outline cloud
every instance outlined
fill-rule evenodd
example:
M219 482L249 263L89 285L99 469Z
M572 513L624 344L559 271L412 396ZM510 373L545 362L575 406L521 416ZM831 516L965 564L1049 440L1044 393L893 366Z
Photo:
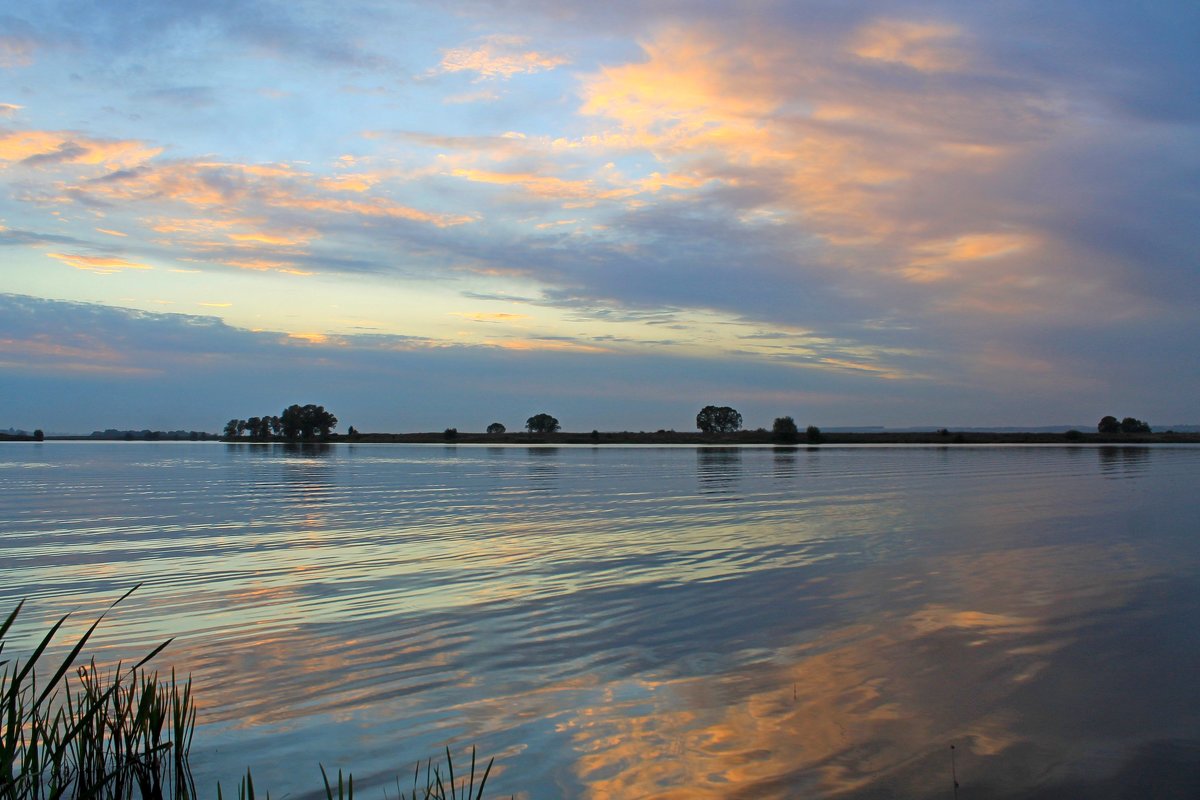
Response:
M458 225L471 221L471 217L460 214L446 214L423 211L381 196L350 198L338 196L347 193L362 195L362 185L353 179L331 181L287 165L265 165L177 160L161 163L144 164L137 168L113 172L93 180L71 186L67 190L72 197L108 203L168 200L200 208L218 208L244 214L258 208L270 208L404 220L443 227Z
M29 130L25 131L6 131L0 128L0 165L13 162L33 167L72 164L103 167L110 170L129 169L144 163L162 152L162 148L149 146L139 141L91 138L83 135L60 131Z
M27 67L33 64L35 53L41 45L40 38L34 28L27 21L8 15L0 15L0 69L13 69Z
M1051 403L1067 403L1043 376L1128 394L1087 341L1136 356L1135 342L1185 361L1195 352L1198 94L1193 40L1200 10L1175 4L1135 10L1105 3L1100 14L1072 2L1047 9L1036 20L995 5L761 4L750 7L618 2L599 9L571 0L549 6L513 0L499 9L476 3L450 19L431 7L353 6L354 13L268 3L248 13L227 3L136 4L118 14L104 4L0 29L28 38L35 62L21 72L20 113L0 105L0 189L9 203L0 243L16 250L11 274L25 281L47 249L71 258L115 259L222 280L270 281L272 301L340 281L387 292L410 280L455 298L460 291L527 300L495 308L536 318L522 339L564 333L541 325L551 315L584 345L681 347L714 363L735 354L807 381L811 378L951 386L958 407L969 411L979 386L1014 397L1024 385ZM445 104L476 89L496 99L487 108ZM477 36L510 27L515 17L525 38ZM927 407L920 389L904 389L914 414ZM347 87L386 87L387 96L350 94ZM307 318L301 329L324 334L320 322ZM236 277L235 269L280 273Z
M501 322L511 322L530 319L529 315L524 314L500 312L455 312L454 315L471 321L478 322L492 323Z
M446 50L438 67L439 71L446 73L467 72L475 73L480 80L499 78L505 80L519 74L530 74L555 69L570 62L564 57L527 49L528 39L520 36L492 35L485 38L477 44Z
M48 257L56 259L76 269L92 272L102 275L109 275L128 270L152 270L152 266L127 260L119 257L50 252L46 254Z
M596 201L630 196L635 191L628 189L598 189L591 180L569 180L557 177L532 173L512 173L460 168L451 171L452 176L474 182L501 185L518 186L532 196L562 201ZM577 207L572 204L565 207Z
M938 72L958 70L967 65L969 59L961 47L962 31L957 26L943 23L925 23L892 19L883 19L869 23L856 33L851 44L852 53L863 58L902 65L923 72Z

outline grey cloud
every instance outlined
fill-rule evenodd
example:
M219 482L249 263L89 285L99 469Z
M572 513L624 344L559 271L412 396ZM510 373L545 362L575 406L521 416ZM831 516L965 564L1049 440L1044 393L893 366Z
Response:
M24 246L44 244L62 244L74 246L91 246L91 244L75 237L24 230L0 229L0 246Z
M87 148L81 146L73 142L65 142L52 152L35 154L22 159L21 164L29 166L49 165L66 162L79 158L88 152Z

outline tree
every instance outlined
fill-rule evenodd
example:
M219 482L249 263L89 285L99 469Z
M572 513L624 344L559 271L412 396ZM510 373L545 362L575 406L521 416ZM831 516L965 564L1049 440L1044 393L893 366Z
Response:
M236 419L232 419L225 425L223 433L225 437L234 438L240 435L239 427L242 421Z
M1120 424L1120 429L1122 433L1135 434L1147 434L1152 432L1150 427L1146 422L1130 417L1125 417Z
M793 418L789 416L774 419L772 431L774 438L778 441L790 443L798 441L798 428Z
M558 420L549 414L543 412L528 418L526 425L526 430L530 433L538 433L547 434L557 432L560 428L560 424Z
M43 429L36 429L33 434L34 440L38 442L43 442L45 437Z
M337 418L321 406L308 404L304 406L293 405L284 410L280 417L280 423L284 436L290 439L301 438L310 439L318 436L327 437L332 429L337 426Z
M501 422L493 422L487 426L486 433L489 435L498 435L506 432L506 428Z
M728 406L717 407L711 405L704 407L696 416L696 427L705 434L722 433L730 433L738 431L742 425L742 418L739 412Z
M811 425L806 428L806 440L808 443L815 444L819 443L823 441L823 436L818 426Z
M1120 432L1120 423L1114 416L1105 416L1099 421L1097 428L1098 432L1102 434L1114 434Z
M457 439L458 433L457 428L449 427L444 430L443 434L443 438L448 441L455 440Z

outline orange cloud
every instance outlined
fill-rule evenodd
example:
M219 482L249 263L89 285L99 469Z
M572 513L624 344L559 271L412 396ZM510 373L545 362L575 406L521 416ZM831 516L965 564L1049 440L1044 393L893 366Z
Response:
M954 267L966 263L998 258L1018 253L1031 248L1035 243L1031 236L1022 234L971 233L949 239L924 242L914 247L915 256L900 274L914 282L927 283L962 275Z
M864 55L846 54L834 43L823 49L819 42L808 56L797 52L794 40L763 34L750 44L713 32L679 28L643 45L644 59L583 77L581 113L598 118L605 127L580 139L555 139L549 147L560 150L648 150L669 168L631 181L640 191L655 191L664 186L689 190L711 182L761 182L771 189L773 222L798 222L836 247L890 246L905 249L919 226L906 218L896 200L927 176L994 170L1014 151L1013 134L1039 135L1046 116L1041 99L1008 92L967 96L957 89L920 84L903 91L865 81L831 83L825 79L839 57L890 59L924 69L954 69L964 34L952 26L925 22L883 21L870 24L855 35L852 47Z
M870 373L880 378L895 380L915 377L913 375L907 374L893 368L869 363L829 357L819 358L819 364L845 371Z
M114 274L126 270L149 270L154 268L150 266L116 257L100 256L93 256L78 254L46 253L50 257L59 260L74 268L103 275Z
M328 335L319 333L304 333L298 332L296 333L288 333L287 336L289 339L301 341L311 344L324 344L330 341Z
M869 24L857 33L851 45L851 51L861 58L904 65L922 72L935 72L955 70L964 66L967 62L966 54L954 45L961 40L962 32L956 26L936 23L922 23L900 20L878 20Z
M543 340L505 339L503 340L485 340L483 344L509 350L524 351L565 351L595 353L611 352L606 348L571 341L555 340Z
M483 312L470 313L466 312L455 312L451 315L479 322L503 322L530 319L529 315L515 313L493 312L489 313Z
M634 191L629 189L597 189L591 180L575 181L530 173L510 173L471 169L454 169L450 174L470 181L502 185L517 185L534 196L555 199L581 199L596 200L630 196Z
M621 130L586 141L590 145L643 148L666 152L692 151L702 148L717 148L738 162L755 161L773 154L764 121L780 102L761 79L745 80L763 66L752 48L730 48L690 32L676 31L654 42L643 45L647 58L641 63L605 68L585 81L581 113L607 117L617 121Z
M457 48L445 51L438 69L443 72L475 72L482 79L502 78L506 80L517 74L531 74L556 68L570 62L566 58L525 49L528 40L523 37L497 35L488 37L478 46Z
M318 185L327 191L346 192L365 192L369 190L380 181L381 176L367 173L357 173L355 174L347 174L321 180Z
M238 243L262 244L286 246L301 246L318 237L320 233L311 229L291 229L291 230L275 232L259 231L240 233L227 233L228 238Z
M465 215L432 213L413 208L382 197L351 199L323 196L319 191L323 180L285 165L248 165L232 163L179 161L155 166L149 165L135 172L112 176L106 182L73 187L77 191L112 201L159 201L166 199L205 209L219 208L224 212L243 212L256 206L408 220L446 227L471 222L473 218ZM160 225L206 226L223 224L207 220L202 221L166 222Z
M141 142L133 140L115 140L95 139L66 132L33 130L0 133L0 162L22 162L28 165L51 165L69 163L103 167L110 170L130 168L141 164L161 153L162 149L148 146Z
M218 261L226 266L255 271L274 271L301 275L312 274L295 270L292 262L278 259L246 257L248 258L222 258Z

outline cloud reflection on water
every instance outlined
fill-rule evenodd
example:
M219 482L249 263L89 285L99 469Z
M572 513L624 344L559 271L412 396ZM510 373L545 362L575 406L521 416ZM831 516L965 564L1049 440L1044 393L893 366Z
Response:
M1176 776L1191 763L1200 721L1199 554L1186 506L1196 487L1198 450L1155 450L1133 455L1058 449L733 450L338 447L317 455L248 448L169 446L83 450L98 461L63 478L82 488L73 494L42 475L43 491L63 494L53 560L21 548L22 535L4 544L18 587L71 585L77 572L61 557L106 543L110 584L143 576L152 579L108 631L119 641L179 633L170 662L195 673L204 726L197 747L202 774L227 781L248 763L276 793L317 785L276 764L321 762L352 768L364 792L448 743L503 755L493 786L499 795L614 797L946 796L949 744L957 744L959 779L977 798L1083 786L1122 770L1132 787L1155 762ZM103 534L78 529L86 508L108 509ZM195 475L215 473L206 456L220 464L217 484L195 485ZM1152 743L1174 742L1156 762ZM1108 482L1114 462L1125 482ZM139 521L155 513L157 531Z

